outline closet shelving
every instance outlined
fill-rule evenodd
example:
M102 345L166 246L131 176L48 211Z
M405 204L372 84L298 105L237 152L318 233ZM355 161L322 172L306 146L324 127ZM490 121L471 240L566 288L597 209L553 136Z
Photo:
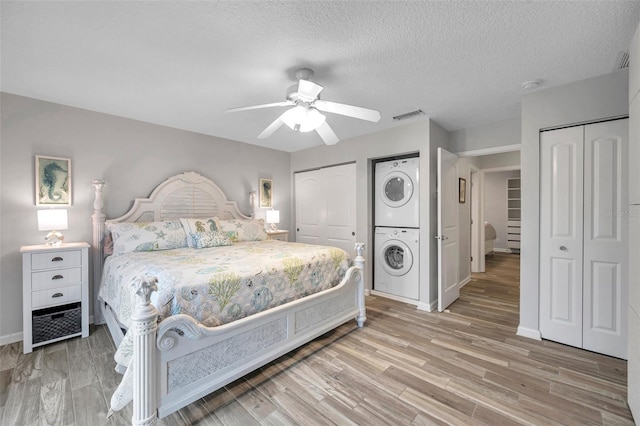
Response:
M520 238L521 204L521 179L519 178L507 178L507 246L512 252L520 252Z

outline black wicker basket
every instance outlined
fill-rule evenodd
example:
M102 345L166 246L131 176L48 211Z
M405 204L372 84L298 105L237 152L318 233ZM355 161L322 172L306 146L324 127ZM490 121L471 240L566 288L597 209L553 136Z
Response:
M81 313L81 302L38 310L33 312L32 322L33 336L33 344L55 339L73 334L82 332Z

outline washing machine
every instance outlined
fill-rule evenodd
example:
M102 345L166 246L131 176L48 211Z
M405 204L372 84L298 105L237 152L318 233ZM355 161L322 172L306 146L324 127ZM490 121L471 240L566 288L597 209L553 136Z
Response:
M406 159L381 162L375 165L375 226L419 228L419 158L410 158Z
M419 229L376 227L375 232L375 241L374 290L403 298L417 300L419 299Z

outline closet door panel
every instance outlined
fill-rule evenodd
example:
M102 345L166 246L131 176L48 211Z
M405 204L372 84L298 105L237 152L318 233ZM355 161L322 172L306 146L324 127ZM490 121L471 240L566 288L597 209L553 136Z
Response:
M356 224L355 195L356 197L356 163L330 167L322 169L327 187L327 199L326 233L327 239L326 244L341 248L349 253L353 252L355 245L356 238L355 234Z
M323 225L326 213L326 184L324 183L322 170L314 170L309 172L295 173L295 197L296 219L296 241L301 243L314 244L322 244L325 239Z
M626 358L626 336L627 330L626 305L627 301L628 225L628 120L618 120L585 126L584 139L585 149L584 172L585 187L584 212L584 273L583 348L618 357Z
M548 132L541 133L541 181L540 204L541 221L540 248L540 330L543 338L580 347L582 343L582 325L583 223L582 219L583 193L583 130L580 126Z

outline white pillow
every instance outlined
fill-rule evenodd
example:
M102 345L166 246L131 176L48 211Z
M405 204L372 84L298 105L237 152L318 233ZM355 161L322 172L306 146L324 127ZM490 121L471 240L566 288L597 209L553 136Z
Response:
M167 220L158 222L144 223L131 223L127 222L115 223L108 223L107 227L111 233L113 240L113 255L118 255L130 252L150 251L163 250L187 247L186 234L179 220Z

